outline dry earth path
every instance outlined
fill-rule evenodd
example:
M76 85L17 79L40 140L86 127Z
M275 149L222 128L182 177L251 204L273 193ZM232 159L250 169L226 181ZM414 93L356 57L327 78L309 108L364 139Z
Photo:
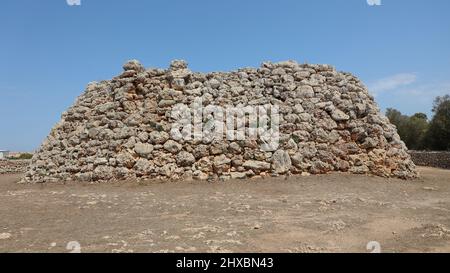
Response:
M260 180L217 182L137 183L132 181L103 184L70 183L66 184L23 185L14 183L19 180L19 175L0 175L0 252L70 252L67 248L76 249L78 243L82 252L368 252L366 246L369 241L379 241L382 252L450 252L450 171L430 168L420 168L422 178L414 181L391 180L375 177L336 174L306 177L273 178Z

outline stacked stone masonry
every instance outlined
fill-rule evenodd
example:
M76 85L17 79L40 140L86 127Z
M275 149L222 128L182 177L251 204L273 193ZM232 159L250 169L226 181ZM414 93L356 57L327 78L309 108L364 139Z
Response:
M0 174L13 174L24 173L26 170L30 162L29 160L0 160Z
M232 72L197 73L189 70L185 61L174 60L168 69L145 69L137 60L126 62L122 74L108 81L90 83L85 91L65 113L35 154L22 182L79 181L103 181L129 179L157 179L174 180L197 179L237 179L259 176L326 174L332 172L339 172L408 179L417 177L414 164L395 128L380 111L373 98L363 84L353 75L337 71L330 65L299 64L293 61L274 63L263 63L260 68L245 68ZM229 141L225 139L206 141L173 139L171 131L174 120L171 116L172 107L179 103L190 105L200 97L204 105L234 106L270 104L279 106L280 116L280 144L276 151L261 151L258 140Z

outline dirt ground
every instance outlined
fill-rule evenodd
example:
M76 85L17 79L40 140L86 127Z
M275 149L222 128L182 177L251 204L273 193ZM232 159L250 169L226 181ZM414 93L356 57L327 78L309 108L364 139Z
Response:
M450 252L450 171L430 168L420 168L422 178L415 181L389 180L376 177L335 174L321 176L278 178L210 183L204 182L121 182L105 184L85 184L79 183L32 185L15 184L20 175L0 175L0 252L68 252L72 251L91 252L369 252L366 245L371 241L379 242L382 252Z

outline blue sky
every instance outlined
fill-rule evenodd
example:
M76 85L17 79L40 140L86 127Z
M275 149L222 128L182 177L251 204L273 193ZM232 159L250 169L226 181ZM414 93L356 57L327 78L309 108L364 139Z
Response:
M366 0L225 0L171 0L159 1L137 0L81 0L81 6L69 6L65 0L3 0L0 11L0 149L27 151L36 149L63 112L81 94L88 82L109 79L120 73L122 64L129 59L139 59L146 67L167 67L171 59L186 59L193 71L226 71L248 66L259 66L264 60L277 61L292 59L301 62L333 64L338 70L351 72L360 77L375 95L381 108L394 107L405 113L425 112L429 114L434 96L450 93L450 0L381 0L382 6L369 6Z

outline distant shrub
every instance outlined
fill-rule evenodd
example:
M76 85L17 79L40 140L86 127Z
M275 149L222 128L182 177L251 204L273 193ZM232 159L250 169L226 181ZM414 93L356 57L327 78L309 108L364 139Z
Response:
M427 116L422 113L417 113L412 116L403 115L400 111L394 109L388 108L386 114L389 119L397 128L399 134L401 138L405 143L409 149L418 150L424 149L426 147L426 143L424 141L429 125Z
M388 117L392 124L396 125L399 134L409 149L418 150L424 149L438 151L450 151L450 95L446 95L441 97L437 97L434 102L433 109L434 116L432 118L430 122L424 113L417 113L412 116L403 115L400 111L391 108L387 109L386 116Z
M20 160L27 160L31 159L33 155L29 153L25 153L21 154L18 158Z

